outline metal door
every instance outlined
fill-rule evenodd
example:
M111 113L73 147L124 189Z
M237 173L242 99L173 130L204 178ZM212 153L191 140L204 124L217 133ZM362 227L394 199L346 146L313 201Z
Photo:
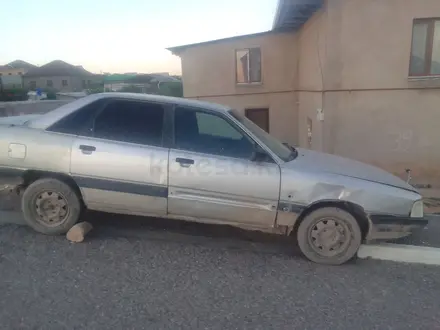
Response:
M133 100L115 99L104 106L92 121L89 136L78 136L72 145L71 158L71 174L81 189L87 206L91 209L137 214L154 215L165 215L167 209L168 181L167 177L169 148L163 148L163 126L165 110L162 105L149 102L144 102Z
M277 164L269 162L256 163L245 157L238 157L246 151L248 141L252 146L252 141L236 126L225 117L218 114L189 109L177 109L175 111L175 148L170 150L169 159L169 184L168 213L172 215L231 223L241 223L268 226L274 225L276 217L280 185L280 170ZM203 149L211 151L203 153L197 150L202 139ZM209 143L214 143L226 141L217 149ZM197 114L204 113L200 117L189 115L191 111ZM227 150L229 148L235 149L232 153Z
M85 202L89 209L137 214L165 215L167 208L167 185L168 149L157 147L135 145L127 143L101 140L92 138L79 137L73 142L71 157L71 174L81 189Z

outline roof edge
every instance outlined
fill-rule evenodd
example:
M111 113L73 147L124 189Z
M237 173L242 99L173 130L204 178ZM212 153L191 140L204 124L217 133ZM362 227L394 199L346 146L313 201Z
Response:
M324 6L326 0L278 0L277 7L274 19L273 18L272 30L285 31L294 31L300 29L318 10Z
M284 8L285 4L285 0L278 0L276 9L275 16L273 20L272 26L272 30L274 30L276 29L279 22L282 10Z
M273 21L271 30L252 34L242 35L231 37L190 44L165 48L174 55L178 56L185 50L189 48L221 42L231 41L242 38L259 36L263 35L287 32L298 29L302 25L311 17L318 8L322 6L324 0L278 0L275 15ZM290 11L288 14L294 13L301 16L296 19L294 26L283 26L286 14L289 8L289 5L293 5L296 7L294 12Z
M252 37L256 37L260 36L280 33L282 31L270 30L268 31L260 32L251 34L241 35L230 37L218 39L211 40L197 43L190 44L171 47L166 48L167 50L172 52L172 54L179 56L180 53L185 50L189 48L206 45L211 44L224 42L236 40L243 38Z
M67 74L67 75L63 73L64 74L55 73L57 74L47 74L43 72L43 74L39 73L29 73L31 74L26 73L21 76L25 77L29 77L27 78L36 77L60 77L64 76L79 77L85 77L100 76L100 74L95 74L91 72L83 74Z

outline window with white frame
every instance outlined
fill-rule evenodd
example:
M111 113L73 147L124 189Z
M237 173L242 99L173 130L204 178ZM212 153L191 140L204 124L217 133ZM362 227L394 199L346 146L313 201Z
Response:
M440 75L440 18L429 18L427 19L415 19L413 25L412 46L411 53L410 76L421 76Z
M235 54L236 56L236 81L238 84L242 84L261 83L261 52L260 48L250 48L244 49L236 50Z

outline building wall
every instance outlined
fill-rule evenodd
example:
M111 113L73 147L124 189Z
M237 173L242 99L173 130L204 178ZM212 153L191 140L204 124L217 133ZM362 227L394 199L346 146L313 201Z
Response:
M75 92L83 90L82 80L84 79L86 80L91 78L85 78L69 76L58 76L36 77L30 77L24 76L23 79L25 89L29 87L31 82L34 81L36 82L36 88L48 88L47 83L48 80L52 80L53 85L50 87L58 91L69 92ZM67 80L67 86L63 86L62 83L63 80Z
M435 79L416 79L408 77L412 34L413 18L440 17L440 2L436 0L411 0L403 2L399 0L374 1L350 0L329 0L326 15L328 21L323 33L326 40L327 56L325 61L323 105L325 115L321 142L324 151L353 158L377 165L398 175L404 175L406 167L413 171L414 182L440 184L440 132L436 126L440 119L438 108L440 101L440 82Z
M232 108L239 110L244 114L245 109L258 108L269 108L269 132L282 141L297 145L298 141L298 109L296 105L297 101L297 94L294 92L286 92L284 93L269 93L259 94L237 95L210 97L197 97L197 99L228 105Z
M330 152L374 164L399 175L405 175L405 168L412 168L414 180L423 183L440 184L440 152L439 148L440 134L438 127L440 120L439 106L440 102L440 90L395 90L393 91L372 91L331 93L326 96L326 102L329 107L331 115L330 121L325 123L331 125L327 136L330 140Z
M298 33L298 50L299 54L298 59L298 68L297 85L299 90L304 91L321 91L323 88L324 80L324 73L326 62L326 28L327 20L326 13L321 9L306 22Z
M192 47L181 53L182 63L182 72L185 97L214 96L268 93L273 92L290 91L295 88L297 72L297 35L290 33L277 33L260 35L217 42L211 44ZM262 83L255 85L236 85L235 54L235 49L260 47L262 59Z
M324 122L318 120L318 109L322 109L322 93L316 92L300 91L302 92L298 92L298 141L297 145L301 147L321 151L324 149L323 143L323 126ZM309 123L310 121L312 133L311 144L309 144L308 137L308 129Z
M4 68L4 67L0 69L0 79L3 86L7 88L9 87L18 88L16 87L21 87L23 82L22 76L26 71L25 69L15 68Z
M23 84L22 77L23 76L17 75L3 75L1 76L0 77L0 81L4 88L17 88L22 87L22 82Z
M298 70L298 110L299 108L298 122L299 146L319 151L323 151L323 122L318 119L318 112L323 106L323 91L325 83L324 78L324 71L326 68L326 51L326 38L327 16L325 10L320 10L307 21L298 33L299 47ZM311 144L309 143L308 130L310 122L312 130Z
M328 36L328 45L335 44L343 47L335 47L333 57L337 57L340 70L340 75L332 77L328 89L371 89L404 88L413 87L408 77L412 34L413 18L421 18L440 17L440 2L436 0L371 0L367 1L361 0L329 0L328 11L333 25Z
M5 75L21 75L25 73L26 71L25 69L21 68L8 68L2 67L4 68L0 68L0 74Z
M296 88L297 76L297 35L289 33L273 33L230 40L194 47L186 50L181 54L184 92L184 96L188 98L195 98L227 105L243 111L248 108L269 108L269 132L286 142L297 144L298 140L298 118L297 95L292 91ZM261 47L261 57L262 83L249 85L236 84L235 49Z
M182 55L182 69L185 96L226 104L241 109L248 107L270 107L270 132L281 139L307 147L356 159L379 166L398 175L405 175L405 168L412 168L414 182L440 184L440 132L437 127L440 120L440 79L416 79L408 77L413 19L417 18L440 17L440 0L327 0L323 9L318 12L297 32L251 37L196 47L187 49ZM234 48L261 46L263 59L263 85L243 88L235 84L235 69ZM310 122L312 127L312 146L308 140L308 129ZM318 110L323 110L323 116L318 117Z

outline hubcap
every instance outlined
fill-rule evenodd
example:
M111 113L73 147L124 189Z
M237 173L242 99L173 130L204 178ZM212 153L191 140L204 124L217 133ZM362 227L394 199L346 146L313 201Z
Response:
M325 218L317 221L311 228L309 234L309 242L312 248L318 253L323 256L330 257L338 255L347 248L351 240L350 228L342 221L332 218Z
M46 226L56 226L62 223L67 218L69 211L66 199L60 194L55 192L47 191L38 195L35 201L35 208L38 215L38 221Z

